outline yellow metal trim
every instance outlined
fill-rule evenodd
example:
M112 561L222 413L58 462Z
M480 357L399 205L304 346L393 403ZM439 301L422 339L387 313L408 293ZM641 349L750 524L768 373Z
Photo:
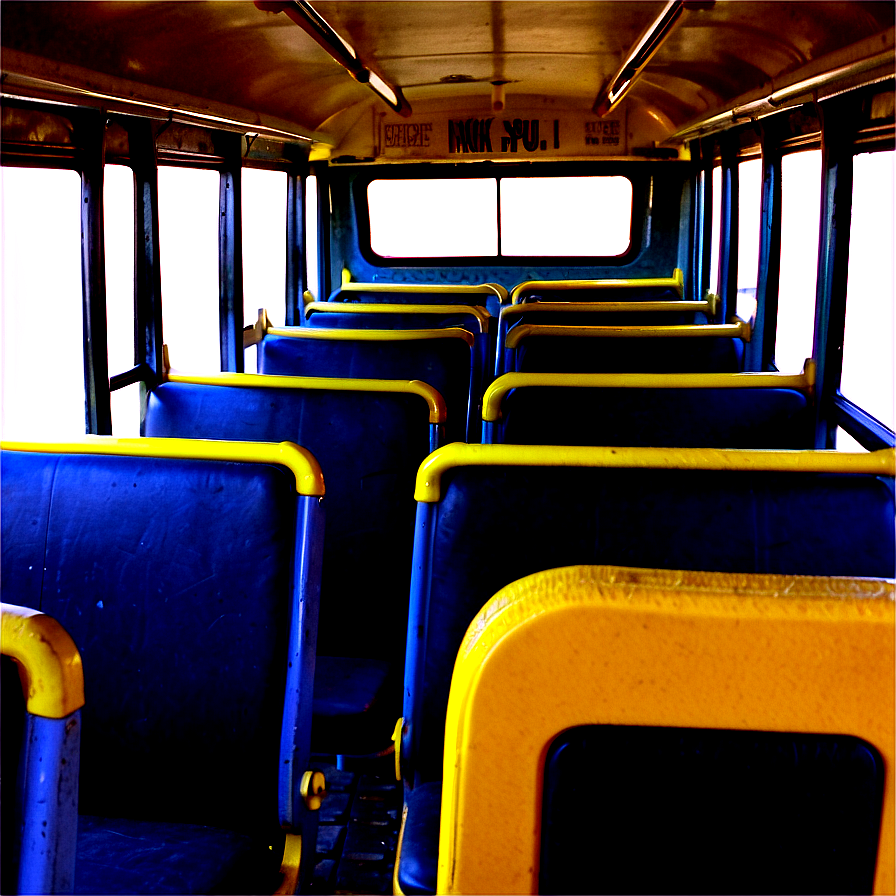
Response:
M399 872L403 841L408 812L406 804L403 808L400 829L398 839L392 880L393 890L393 896L404 896L404 893L400 886L399 879Z
M309 811L318 811L326 795L326 780L323 772L317 769L310 769L305 771L300 786L300 793Z
M38 453L56 453L169 458L276 464L289 468L294 475L298 494L309 496L323 496L325 492L323 476L318 462L308 450L291 442L278 443L170 438L121 438L87 435L76 441L54 442L31 442L3 441L0 445L4 450L22 451Z
M401 716L397 721L392 734L391 739L393 743L395 777L397 781L401 781L401 743L403 732L404 720Z
M875 893L894 892L894 736L893 681L896 589L892 580L833 578L577 566L535 574L501 589L469 625L455 665L447 707L437 893L538 893L541 788L546 749L561 730L584 724L618 724L848 734L865 738L882 753L887 771Z
M852 454L831 450L791 450L564 446L488 444L484 445L455 442L437 449L420 466L416 479L415 501L434 503L440 499L441 476L448 470L463 466L506 466L644 468L693 470L734 470L768 472L822 472L867 474L889 476L896 474L896 449L888 448L872 452Z
M606 374L556 373L507 373L494 380L484 392L482 417L485 422L494 422L500 419L502 402L507 393L516 388L532 387L597 388L701 389L708 388L785 388L810 393L814 382L814 364L811 371L808 366L799 374L749 372L739 373L613 373Z
M0 606L0 640L3 655L12 657L19 667L26 698L26 708L31 714L52 719L63 719L84 705L84 681L81 657L70 635L57 620L38 611L2 602Z
M272 335L296 338L337 342L342 341L367 341L372 342L409 341L431 339L454 338L463 340L472 348L475 337L470 331L455 327L435 329L382 330L364 329L317 329L309 327L281 328L269 327L267 332Z
M702 312L710 315L714 313L714 306L710 301L674 300L654 301L598 301L590 302L540 301L514 304L501 309L501 320L508 320L526 315L552 312L567 313L593 312L606 313L634 312L638 313L661 312Z
M507 291L501 285L489 283L475 284L417 284L376 282L372 283L350 282L341 285L339 290L353 292L415 294L442 295L493 295L506 301Z
M511 349L516 348L525 337L539 336L614 338L643 338L648 337L687 338L736 337L749 341L750 329L746 322L738 320L728 324L657 325L605 326L579 326L519 324L508 331L506 339L506 348Z
M490 316L486 308L481 306L441 304L359 303L322 302L313 302L305 307L305 315L307 320L314 312L359 313L388 314L409 313L434 315L457 314L469 314L475 317L479 324L480 332L488 332Z
M298 834L287 833L284 845L284 852L280 867L281 881L275 892L275 896L292 896L299 892L299 876L301 864L302 844L302 836Z
M682 269L675 268L671 277L610 279L592 280L537 280L525 281L516 285L510 293L511 304L517 304L524 293L540 290L562 291L587 289L596 290L616 288L657 288L676 289L679 295L683 295L683 286L684 278Z
M419 380L406 381L402 380L337 378L228 373L196 375L169 373L165 378L166 382L187 384L234 387L322 390L342 391L417 394L426 401L429 411L429 422L437 424L446 422L447 410L443 396L435 388Z

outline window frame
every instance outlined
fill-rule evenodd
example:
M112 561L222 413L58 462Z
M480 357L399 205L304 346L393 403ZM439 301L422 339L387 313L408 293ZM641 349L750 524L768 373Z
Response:
M643 236L648 207L652 172L650 163L627 162L621 163L570 163L545 165L484 162L442 166L422 165L376 166L359 173L351 185L360 253L366 262L379 268L412 267L430 268L449 265L466 267L517 267L536 264L563 267L622 267L632 263L646 246ZM632 185L632 209L628 250L619 256L577 255L562 256L514 255L462 256L381 256L372 250L370 220L367 199L367 186L374 180L473 179L527 178L615 177L625 177ZM500 184L497 210L500 248ZM673 162L665 164L691 164Z

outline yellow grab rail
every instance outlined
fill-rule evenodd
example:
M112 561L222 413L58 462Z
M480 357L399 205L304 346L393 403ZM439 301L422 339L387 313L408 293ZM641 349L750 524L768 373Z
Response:
M739 319L730 324L658 325L606 326L580 326L520 324L507 331L506 348L514 350L524 338L542 336L608 338L692 338L737 337L749 343L751 332L750 324Z
M456 327L450 327L438 329L379 330L365 329L320 329L308 327L282 328L269 327L267 333L271 335L293 338L336 342L343 341L388 342L445 339L453 338L464 340L472 349L475 338L470 331Z
M504 374L493 381L484 392L482 418L486 423L500 420L502 399L513 389L531 387L602 388L699 389L775 388L792 389L811 394L815 380L815 362L808 358L801 374L789 374L777 372L709 373L537 373L515 372Z
M304 496L323 496L325 492L323 476L316 458L306 449L291 442L280 443L170 438L117 438L110 436L87 435L78 440L59 442L31 442L3 441L0 446L4 450L45 453L148 457L195 460L208 460L275 464L288 468L295 476L297 493Z
M503 285L493 283L471 284L415 283L359 282L347 282L340 285L335 295L342 291L355 292L445 295L495 295L501 304L506 304L510 295Z
M57 620L38 611L2 602L0 606L0 638L3 655L13 657L23 675L27 711L33 715L54 719L63 719L84 705L84 681L81 657L70 635Z
M537 280L525 281L516 285L510 293L511 304L520 303L522 294L538 291L559 291L584 290L658 288L676 290L680 297L683 293L684 274L681 269L676 268L671 277L582 280Z
M488 444L482 445L455 442L437 449L419 467L415 487L415 501L434 503L441 498L441 476L450 469L463 466L504 466L644 468L719 471L794 472L821 472L867 474L893 476L896 472L896 449L890 448L864 453L846 453L833 450L791 450L629 447L604 447Z
M578 302L556 301L521 302L501 309L501 318L502 322L517 318L545 313L616 313L701 312L711 316L716 312L716 302L708 300L666 300Z
M305 306L305 315L307 320L314 312L392 314L427 314L432 315L469 314L476 318L481 333L487 333L491 316L485 307L472 305L430 304L365 303L314 302Z
M203 375L182 374L169 371L164 378L166 382L200 385L280 389L345 391L375 393L405 393L419 395L426 401L429 411L429 422L437 424L445 422L447 411L444 398L435 388L419 380L362 379L226 373Z

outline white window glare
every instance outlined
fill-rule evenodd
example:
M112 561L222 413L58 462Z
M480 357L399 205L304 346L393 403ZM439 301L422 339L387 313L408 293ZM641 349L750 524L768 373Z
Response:
M813 343L819 235L821 177L821 151L815 150L787 155L782 159L782 203L781 254L775 348L775 365L780 371L793 372L800 370L805 360L813 355Z
M86 432L82 316L80 221L81 188L79 175L73 171L7 167L0 168L0 236L3 245L0 263L2 372L0 376L0 404L2 408L2 436L7 439L40 440L62 439L82 435ZM26 336L40 331L40 351L36 351L34 340Z
M286 216L287 176L284 172L243 168L242 173L242 224L244 325L253 325L257 319L259 309L265 308L272 323L281 327L285 320L286 252Z
M860 155L855 157L842 375L840 390L843 395L891 429L896 429L896 409L893 404L896 385L894 295L894 151Z
M134 329L135 313L134 298L135 184L132 169L121 165L106 165L104 171L104 241L108 361L110 377L122 373L132 368L136 364ZM135 384L111 393L112 429L114 435L120 437L139 437L140 421L140 386Z
M317 209L318 205L318 181L316 176L312 175L305 180L305 231L306 255L305 259L307 288L315 300L319 301L326 298L321 296L319 278L318 221Z
M710 252L710 273L709 278L710 290L717 295L720 291L720 284L719 280L720 272L721 217L721 166L715 166L712 173L712 198Z
M560 178L502 178L500 184L501 210L501 256L587 256L610 257L623 255L630 247L633 192L631 180L620 176Z
M760 231L762 161L758 158L738 164L738 242L737 265L737 315L745 321L755 318L757 299L759 241Z
M168 346L171 364L176 369L189 372L217 372L221 370L219 342L219 323L218 232L220 174L211 170L163 166L158 169L160 262L163 317L163 339Z
M495 179L475 179L425 180L374 180L368 186L368 203L370 218L370 237L372 250L381 257L461 257L496 256L498 247L497 222L497 185Z

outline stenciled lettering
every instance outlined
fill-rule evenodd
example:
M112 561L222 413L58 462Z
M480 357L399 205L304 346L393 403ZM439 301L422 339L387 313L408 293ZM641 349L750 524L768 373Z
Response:
M606 121L593 121L585 122L585 145L605 145L618 146L620 143L621 131L621 123L617 120L610 120Z
M384 148L405 147L429 147L432 128L432 123L423 123L415 124L404 123L400 124L385 124L384 129Z
M495 119L477 119L472 118L464 120L448 120L448 148L450 153L481 153L492 152L491 127ZM539 119L515 119L502 122L505 133L501 138L501 152L508 153L546 151L548 147L548 141L541 138L541 123ZM560 149L559 120L555 120L544 128L544 132L553 134L553 149Z

